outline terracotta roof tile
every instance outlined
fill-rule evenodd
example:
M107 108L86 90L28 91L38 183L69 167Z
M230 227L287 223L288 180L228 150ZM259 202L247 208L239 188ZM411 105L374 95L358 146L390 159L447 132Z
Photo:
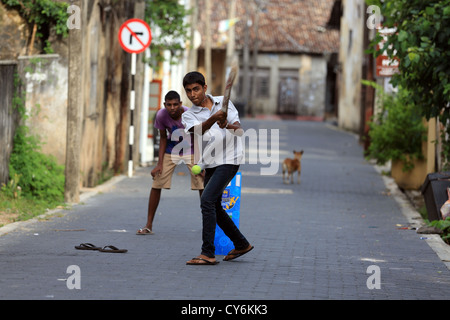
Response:
M259 3L265 3L264 9L259 14L259 26L258 30L259 50L263 52L301 52L312 53L339 52L339 30L327 28L327 24L334 4L334 0L266 0ZM228 13L231 0L210 0L212 4L211 23L213 43L211 47L225 49L226 43L220 40L225 36L218 32L219 21L228 19ZM246 20L244 1L248 1L251 10L250 19L254 20L255 2L250 0L237 0L236 16L240 19L235 25L236 37L236 49L242 49L244 42L245 18ZM200 13L197 28L202 35L203 45L205 41L205 0L199 0ZM255 39L254 28L250 27L250 46L252 47Z

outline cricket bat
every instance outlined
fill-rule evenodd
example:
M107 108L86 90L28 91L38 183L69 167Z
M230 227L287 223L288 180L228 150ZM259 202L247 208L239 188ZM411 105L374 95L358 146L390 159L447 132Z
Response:
M237 59L234 59L231 65L231 68L226 81L226 85L225 88L223 101L221 110L225 113L229 112L228 111L228 106L230 98L231 91L233 84L238 72L238 66Z

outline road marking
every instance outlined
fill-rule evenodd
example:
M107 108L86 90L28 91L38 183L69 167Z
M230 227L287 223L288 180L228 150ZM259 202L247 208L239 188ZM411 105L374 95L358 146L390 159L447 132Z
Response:
M253 194L293 194L293 191L289 189L280 189L260 188L247 188L243 187L241 190L242 193Z

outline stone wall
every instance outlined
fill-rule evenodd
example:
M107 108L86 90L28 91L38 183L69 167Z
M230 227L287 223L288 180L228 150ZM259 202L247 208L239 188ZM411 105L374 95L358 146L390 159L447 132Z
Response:
M263 53L258 55L258 68L266 69L269 80L269 92L267 97L256 96L255 101L253 101L255 114L274 115L280 112L279 100L280 92L280 81L287 75L291 75L295 80L297 84L294 110L291 110L292 113L301 117L323 118L325 110L325 97L327 70L326 66L327 64L326 59L321 55L314 56L306 54L267 54ZM238 83L237 86L242 85Z
M144 1L109 1L93 0L88 2L87 9L87 20L83 23L81 28L86 30L83 34L83 75L83 108L81 154L81 167L83 179L83 186L95 186L104 169L111 169L118 173L125 173L128 156L128 136L130 119L129 100L131 85L130 69L131 65L131 55L123 50L120 46L117 36L120 26L127 20L133 18L144 18ZM135 165L139 163L138 159L139 155L139 118L142 99L137 98L134 114L135 134L133 157ZM143 66L141 55L138 55L137 64L137 73L135 79L136 97L142 97Z
M144 0L125 0L121 1L107 0L85 0L83 4L83 16L81 27L83 39L82 51L70 54L82 54L82 71L79 75L82 79L82 128L80 160L82 177L80 182L82 186L91 187L97 185L106 169L120 174L126 171L126 164L129 157L128 136L130 119L129 100L131 85L130 67L131 55L121 48L117 38L117 34L121 25L127 20L133 18L144 18ZM27 53L29 32L27 24L15 10L7 10L0 3L0 59L13 59L20 62L20 74L26 93L28 110L38 111L33 118L28 121L31 131L40 135L45 143L43 147L44 152L55 155L60 163L64 163L67 113L68 38L61 38L51 35L52 45L56 55L23 56ZM135 81L136 103L134 114L135 133L133 155L135 166L139 163L139 119L142 101L143 66L142 57L138 55ZM0 148L5 148L5 144L0 141Z
M27 47L28 39L30 36L30 32L26 22L19 14L16 10L7 10L4 5L0 1L0 60L11 60L16 59L18 56L27 54Z
M67 66L60 61L60 56L56 54L47 54L49 55L22 56L18 58L19 64L18 69L24 89L25 95L25 106L27 111L28 117L25 124L30 128L30 133L39 136L42 143L42 152L46 154L50 154L56 157L58 164L65 164L66 140L67 104Z

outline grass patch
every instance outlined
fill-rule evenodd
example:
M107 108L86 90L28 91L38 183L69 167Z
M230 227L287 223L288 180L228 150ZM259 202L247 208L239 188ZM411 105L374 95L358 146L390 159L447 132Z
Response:
M443 241L447 244L450 244L450 217L448 217L444 220L436 220L429 222L431 221L426 221L428 225L432 226L442 231L441 237Z
M0 227L1 227L9 223L20 221L25 221L48 212L49 210L58 209L64 209L68 206L63 202L48 202L44 200L36 199L31 199L22 197L18 198L12 198L8 196L4 193L0 191Z

